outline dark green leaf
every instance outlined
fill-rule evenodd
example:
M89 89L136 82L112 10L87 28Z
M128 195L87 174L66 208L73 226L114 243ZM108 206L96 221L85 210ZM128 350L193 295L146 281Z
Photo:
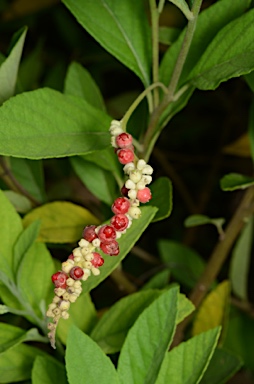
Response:
M102 316L94 328L90 336L102 348L105 353L114 353L120 351L123 343L129 330L133 325L138 317L155 299L159 297L161 293L156 290L146 290L148 291L134 293L120 300L115 304Z
M103 99L100 91L97 85L88 71L79 63L74 62L70 64L68 69L65 81L64 93L67 94L80 97L86 100L88 103L97 108L105 111L105 107Z
M171 45L178 37L181 31L179 28L175 28L171 27L172 28L166 27L160 27L159 30L159 42L166 45Z
M252 71L252 72L244 76L244 78L252 91L253 93L254 91L254 71Z
M186 218L184 222L185 227L190 227L207 224L214 224L215 222L220 224L221 226L225 221L225 219L223 218L216 218L214 219L209 217L205 215L200 215L196 214L198 215L192 215Z
M251 217L248 222L243 229L234 247L232 254L230 266L230 280L232 285L232 289L235 294L241 299L247 301L248 299L248 279L251 256L253 236L253 217Z
M139 238L144 231L152 220L157 210L155 207L142 207L142 216L137 220L133 220L132 226L126 232L118 241L120 249L120 254L116 257L105 257L105 261L103 266L100 269L101 272L99 276L90 276L83 288L84 291L87 292L94 288L110 274L119 264L129 252L136 243Z
M199 255L193 250L181 244L174 241L164 240L160 240L158 244L160 253L162 260L166 263L175 279L181 283L189 287L193 287L199 277L202 273L204 269L205 264Z
M227 24L244 13L250 4L250 0L240 0L235 1L229 0L225 0L217 2L203 11L201 13L198 17L197 25L188 56L183 69L179 84L183 86L191 71L199 60L202 54L207 48L210 43L221 29ZM168 85L171 78L172 74L186 32L185 28L179 38L167 51L162 61L160 69L160 79L164 84Z
M112 172L117 180L121 180L122 176L122 170L117 157L112 147L110 147L103 150L93 152L86 155L82 156L82 158L95 164L108 171Z
M73 326L68 334L66 356L66 365L68 380L69 384L74 384L86 382L90 384L110 384L119 384L117 373L111 361L89 337L80 331L77 327Z
M35 241L38 235L40 227L40 222L41 221L37 220L32 223L27 228L23 230L14 245L13 252L13 269L15 274L17 273L18 269L23 258L26 253L33 244Z
M251 151L251 155L253 163L254 161L254 101L252 101L250 108L249 116L248 133L250 141ZM253 85L254 87L254 84Z
M32 367L36 356L45 356L45 353L38 349L24 344L19 344L8 350L0 354L0 371L1 383L14 383L18 381L22 381L31 378L31 373Z
M170 272L170 271L166 269L162 271L153 276L147 283L143 285L142 290L153 289L162 289L166 287L164 286L167 286L169 282Z
M170 381L175 384L197 384L201 379L205 371L214 352L220 333L220 328L218 327L201 334L187 341L182 343L168 352L163 362L156 384L164 384Z
M172 184L170 180L166 177L161 177L155 181L150 187L152 194L152 198L149 204L155 206L159 209L158 210L153 220L153 222L159 221L166 218L170 216L172 209Z
M218 33L205 52L196 66L190 74L189 77L196 87L203 90L213 89L217 88L220 83L234 77L249 73L254 69L254 42L252 38L254 31L254 9L253 9L227 25L220 31Z
M125 65L137 74L147 87L150 83L151 48L151 40L148 22L145 12L143 1L132 0L128 1L100 0L63 0L64 3L77 19L80 24L107 50Z
M1 240L0 245L0 270L6 273L11 278L13 274L13 257L12 250L13 246L17 239L17 238L23 229L22 222L19 216L16 212L14 208L7 198L4 193L0 189L0 207L1 217L0 236Z
M16 34L16 43L13 47L9 55L6 59L2 64L0 68L0 82L1 86L0 91L0 104L1 104L15 94L15 90L16 84L19 65L22 53L24 43L27 31L27 28L23 28Z
M215 349L214 353L207 369L204 374L199 384L222 384L226 383L231 376L241 368L242 364L241 360L236 356L223 349Z
M21 94L7 101L0 109L0 154L4 155L34 159L71 156L78 154L83 154L97 150L103 149L110 145L110 139L108 131L111 120L109 116L88 104L85 100L71 96L65 95L51 89L44 88L38 90Z
M75 156L70 159L72 165L76 174L78 175L81 180L90 191L93 194L99 199L109 205L111 205L113 200L117 197L115 194L116 189L116 185L114 177L111 172L107 171L103 169L99 166L95 164L85 160L84 158Z
M65 368L63 364L49 356L45 357L37 356L34 363L32 371L32 384L55 384L57 383L62 384L68 384Z
M179 291L178 287L174 287L164 293L157 299L146 309L141 314L129 332L126 339L121 352L118 363L118 372L122 383L127 384L142 383L147 384L154 383L156 379L165 355L172 340L176 326L177 312L177 306Z
M235 173L231 173L226 175L220 180L220 185L222 190L227 191L231 191L239 189L244 189L254 185L254 178L246 176L241 174Z

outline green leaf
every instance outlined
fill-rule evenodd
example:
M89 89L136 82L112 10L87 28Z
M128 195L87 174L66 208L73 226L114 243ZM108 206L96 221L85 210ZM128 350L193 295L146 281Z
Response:
M252 72L244 76L244 78L247 83L249 87L252 91L253 93L254 91L254 71L252 71Z
M22 195L18 193L11 190L5 190L3 192L7 198L14 207L17 212L22 213L26 213L32 209L32 205L29 199Z
M214 225L217 229L219 234L223 234L223 230L222 227L225 222L225 219L223 218L211 218L205 215L201 215L197 214L198 215L192 215L186 218L184 222L185 227L189 228L190 227L198 226L199 225L210 224Z
M203 53L220 30L227 24L244 13L250 4L250 0L241 0L232 2L232 0L222 0L224 1L219 1L201 12L198 18L193 40L183 69L179 84L181 86L185 83L191 71L195 66ZM167 51L162 60L160 67L160 79L164 84L168 85L171 78L182 43L187 29L185 28L178 39Z
M230 291L230 285L228 281L224 281L217 286L213 291L209 293L203 301L195 317L192 331L193 335L196 335L220 325L224 326L228 319L228 310Z
M162 259L170 270L175 279L188 287L192 288L195 284L202 273L204 269L205 263L197 253L193 250L181 244L174 241L160 240L158 244L160 253Z
M40 221L38 220L32 223L26 228L22 231L15 244L14 243L13 254L13 268L15 275L17 272L23 257L35 241L38 235L40 227Z
M42 161L38 160L37 161L25 159L10 157L9 159L11 172L12 172L14 176L17 180L27 192L31 194L38 202L45 202L46 198L44 186L44 181L43 166Z
M24 43L27 31L27 28L23 28L17 32L15 37L16 43L12 49L11 53L9 55L6 59L2 64L0 68L0 82L1 86L0 91L0 104L1 104L15 94L15 90L19 65L22 53Z
M0 236L1 240L0 245L0 270L7 274L10 277L12 277L13 259L12 249L15 242L17 238L23 229L22 222L19 216L12 205L6 197L4 193L0 189L0 207L1 217Z
M148 22L144 8L144 2L134 0L124 1L104 0L93 1L95 0L64 0L63 2L76 18L81 25L108 51L136 74L141 79L145 86L150 85L151 51L151 37Z
M63 243L74 242L81 238L82 232L85 225L92 224L98 225L99 223L98 219L86 209L82 207L69 202L59 201L45 204L42 206L34 209L25 216L23 220L24 226L26 227L36 220L40 219L41 223L41 226L38 238L39 241L55 243Z
M24 344L19 344L8 350L0 354L0 371L1 383L16 383L14 382L25 380L30 378L33 364L36 356L45 356L45 353L38 349Z
M0 155L34 159L71 156L79 154L83 154L97 150L103 149L110 145L110 139L108 131L110 124L111 118L103 112L93 107L83 99L68 95L64 95L57 91L47 88L44 88L33 91L24 93L10 99L0 108Z
M64 93L67 94L80 97L86 100L90 104L96 108L106 111L103 99L100 91L97 85L90 74L80 63L72 62L69 67L66 75L64 89Z
M84 291L87 292L94 288L108 276L120 263L129 252L136 243L144 231L150 223L156 213L157 209L154 207L142 207L142 216L137 220L133 220L132 226L126 232L118 241L120 249L120 254L116 257L106 257L103 265L100 269L100 276L90 276L83 288Z
M54 384L59 383L64 384L68 384L65 368L63 364L49 356L45 357L37 356L34 363L32 370L32 384Z
M171 45L178 37L182 29L170 27L159 27L159 42L166 45Z
M91 339L76 327L72 326L69 333L67 341L66 358L66 365L68 380L69 384L75 384L84 382L84 380L91 384L97 384L98 382L101 384L119 384L117 373L111 361Z
M231 376L232 376L241 368L242 364L241 360L236 356L223 349L216 348L208 367L205 372L199 384L223 384L227 382Z
M118 196L115 195L116 185L114 177L112 173L103 169L99 166L86 160L83 158L75 156L69 159L75 172L90 191L93 194L100 200L104 202L109 205L111 205L113 200Z
M155 382L157 376L162 362L174 335L176 325L178 296L179 292L178 287L174 287L164 293L149 306L139 317L129 332L126 339L121 352L118 363L118 371L121 382L125 384L136 383L142 383L146 384Z
M182 343L168 352L164 360L156 382L156 384L164 384L170 381L175 384L198 384L203 376L205 371L214 352L220 333L220 328L218 327L201 334L187 341Z
M252 160L254 163L254 101L252 101L250 108L249 117L248 130L249 140L250 138L251 154ZM253 86L254 88L254 85Z
M121 299L108 310L100 319L95 326L90 335L93 340L102 348L105 353L114 353L120 351L129 330L133 325L138 317L154 300L160 296L161 292L153 290L148 290L135 293Z
M110 147L103 150L93 152L86 155L82 156L82 158L95 164L106 170L111 171L114 175L116 179L121 179L122 177L122 169L119 162L117 157L112 147Z
M170 271L166 269L162 271L153 276L150 280L142 286L141 290L154 289L161 289L165 288L168 284L169 283Z
M220 186L223 191L233 191L239 189L245 189L253 185L254 185L254 178L246 176L241 174L235 173L231 173L226 175L220 180Z
M232 285L232 289L235 294L241 299L247 301L248 299L248 280L249 270L251 259L252 246L253 234L253 217L251 217L243 229L234 247L232 254L230 266L230 280Z
M168 0L175 5L181 10L188 20L192 20L194 17L193 13L190 10L188 5L185 0Z
M89 293L82 292L79 298L76 302L71 304L69 311L70 317L66 320L60 319L59 323L57 327L57 336L61 341L62 343L66 344L67 336L70 329L73 323L77 327L84 332L88 333L92 329L94 325L97 321L97 316L95 308L90 296Z
M178 302L178 307L177 320L177 324L178 324L188 316L195 310L195 306L192 303L185 295L180 293L179 295Z
M13 347L26 341L35 341L44 342L44 343L48 341L46 337L41 336L36 328L32 328L27 331L18 327L4 323L0 323L0 354Z
M54 272L54 264L51 256L46 247L43 243L35 242L28 250L24 256L20 265L17 276L17 285L24 299L28 301L38 316L42 317L43 313L42 314L41 303L45 299L52 288L51 276Z
M254 30L254 9L253 9L227 25L220 31L218 33L205 52L196 66L190 74L189 77L197 88L204 90L216 89L220 83L234 77L249 73L254 69L254 43L252 37Z
M152 198L149 204L150 205L155 206L159 209L158 210L153 220L153 222L159 221L164 219L170 216L172 209L173 205L172 200L172 184L170 180L166 177L160 177L153 184L152 183L150 187L152 194Z

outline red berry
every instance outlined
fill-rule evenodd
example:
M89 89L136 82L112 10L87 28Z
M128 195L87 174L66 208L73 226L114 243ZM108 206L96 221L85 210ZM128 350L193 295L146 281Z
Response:
M130 202L127 198L123 197L118 197L114 202L111 208L113 213L116 214L123 214L127 213L130 207Z
M117 151L117 153L118 159L121 164L126 164L132 162L134 159L134 154L133 150L126 148L128 149L121 149Z
M137 199L142 203L147 203L150 199L151 201L152 195L150 189L147 187L143 188L145 189L138 190L137 195Z
M128 226L129 221L126 215L122 214L118 214L114 216L113 216L111 220L111 225L118 231L124 231Z
M98 237L95 231L96 227L95 225L90 225L92 226L86 226L83 231L83 238L89 242L91 242Z
M114 240L110 243L103 243L103 241L100 245L101 250L106 254L109 254L111 256L117 256L119 253L120 252L118 243L116 243L118 242Z
M91 260L92 265L95 267L99 267L103 265L104 264L104 260L99 253L95 252L93 252L93 256L94 256L93 260Z
M124 133L119 134L116 138L116 145L120 148L125 148L129 147L132 143L132 136L129 134L124 132Z
M121 189L121 193L123 196L128 197L128 195L129 189L125 187L125 184Z
M103 225L99 230L98 234L98 238L99 238L101 242L108 243L112 242L116 237L116 232L112 225Z
M74 260L74 256L72 252L68 257L68 259Z
M80 280L84 274L84 273L83 269L77 266L73 267L70 271L70 277L74 279L75 280Z
M51 279L54 284L56 288L66 288L67 286L66 281L68 277L67 273L61 272L60 271L52 275Z

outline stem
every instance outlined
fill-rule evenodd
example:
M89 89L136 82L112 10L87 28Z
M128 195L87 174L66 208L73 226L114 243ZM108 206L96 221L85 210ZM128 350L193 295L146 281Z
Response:
M159 12L156 5L156 1L154 0L149 0L150 6L151 15L152 37L152 63L153 79L153 83L157 83L159 80ZM159 93L157 88L155 88L154 91L154 108L155 106L156 108L159 103Z
M126 126L128 121L132 114L139 104L154 88L159 87L165 92L163 93L167 93L168 91L167 87L165 87L165 85L159 82L151 85L142 92L135 100L131 105L125 114L122 120L121 121L123 130L126 130Z
M211 285L218 275L229 254L232 247L247 219L253 214L254 210L253 199L254 201L254 188L250 186L246 191L239 206L227 227L224 236L222 240L218 242L210 258L202 275L191 293L189 298L197 308L203 300ZM192 317L193 316L189 316L178 326L173 345L178 345L183 338L183 333L186 327L189 323Z
M191 10L193 14L193 19L188 21L185 35L182 46L179 53L168 88L168 93L164 97L162 101L154 111L151 117L150 124L146 133L144 140L144 144L145 152L147 149L151 153L153 147L155 143L155 140L152 140L155 134L158 123L161 116L164 111L173 100L174 102L174 97L183 68L189 51L194 34L197 22L198 16L202 2L202 0L194 0L193 5Z

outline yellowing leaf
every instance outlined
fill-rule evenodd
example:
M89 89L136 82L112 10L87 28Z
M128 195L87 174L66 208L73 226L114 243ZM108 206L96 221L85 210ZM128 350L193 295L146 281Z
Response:
M216 327L216 326L223 325L225 321L225 316L227 313L228 302L230 290L230 285L228 281L224 281L217 286L204 300L195 318L193 326L192 334L196 335Z
M30 212L24 217L23 222L25 227L37 219L41 219L41 227L38 238L39 241L55 243L64 243L75 242L81 237L84 226L91 224L99 225L99 220L91 213L87 209L69 202L62 202L57 202L49 203L37 208Z
M223 152L227 154L236 156L241 157L251 157L251 150L249 137L247 133L245 134L244 134L239 138L233 142L223 148Z

